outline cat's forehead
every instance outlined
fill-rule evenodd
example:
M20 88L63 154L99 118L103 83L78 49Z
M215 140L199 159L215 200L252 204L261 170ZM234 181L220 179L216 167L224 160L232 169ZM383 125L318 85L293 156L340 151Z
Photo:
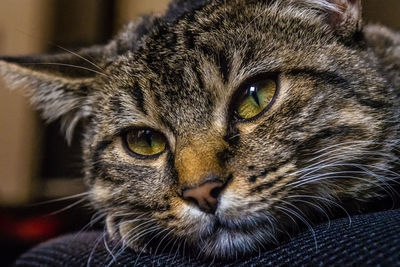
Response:
M290 9L260 2L230 1L230 4L214 4L185 16L173 23L158 22L141 47L136 51L124 55L118 65L115 87L118 91L126 91L116 96L125 97L128 91L137 108L147 116L153 112L153 116L170 125L177 125L176 130L183 129L187 125L193 127L206 127L218 117L227 115L217 108L228 105L232 95L241 82L255 74L262 72L272 72L280 70L307 58L307 54L293 53L293 51L310 51L315 42L329 42L329 37L324 33L322 23L315 19L304 19ZM302 30L306 24L309 28L308 33ZM136 113L132 110L129 114Z

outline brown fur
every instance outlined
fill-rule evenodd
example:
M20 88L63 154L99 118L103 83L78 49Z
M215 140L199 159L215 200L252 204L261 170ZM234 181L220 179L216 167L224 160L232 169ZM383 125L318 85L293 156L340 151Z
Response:
M399 34L380 26L362 26L360 0L274 0L268 1L246 0L212 1L175 1L166 15L161 18L148 17L128 27L106 46L82 50L80 54L95 60L91 63L73 55L61 55L18 59L5 57L0 63L0 73L11 86L28 85L34 102L48 120L62 118L70 131L78 120L85 118L87 122L83 142L86 179L94 206L106 214L109 233L137 250L151 249L161 251L189 249L206 257L229 258L256 251L295 227L296 223L308 225L327 209L342 211L357 206L365 208L367 203L393 195L398 181L398 138L400 39ZM272 106L255 119L244 121L235 118L231 103L237 91L248 79L272 74L277 76L279 90ZM127 154L122 141L123 132L132 127L147 127L163 133L168 141L168 148L157 158L140 158ZM199 185L210 173L223 182L230 181L220 196L216 214L205 214L194 204L181 198L183 188ZM39 63L72 63L89 68L94 71L72 71L67 68L49 68Z

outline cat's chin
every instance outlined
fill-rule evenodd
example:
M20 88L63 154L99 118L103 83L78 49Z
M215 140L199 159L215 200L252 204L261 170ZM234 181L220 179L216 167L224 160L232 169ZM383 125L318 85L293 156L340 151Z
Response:
M222 217L214 217L208 228L208 233L195 238L196 241L192 242L192 248L199 258L207 259L228 260L234 260L239 257L248 256L257 253L261 250L264 249L267 244L276 243L275 234L270 227L266 227L269 223L257 218L250 218L239 220L233 220Z
M199 257L205 259L234 260L240 257L247 256L258 252L262 249L266 243L271 243L270 234L266 229L257 229L255 228L248 232L235 230L229 227L219 226L212 235L198 242L195 249L197 252Z
M168 239L163 235L150 235L140 240L136 240L136 243L125 242L130 239L126 235L123 242L139 254L148 253L165 253L175 255L178 253L187 255L187 253L191 254L193 257L205 260L231 261L241 257L250 256L258 253L267 245L275 242L275 236L273 232L266 222L255 218L250 218L239 220L232 220L222 217L213 216L207 223L207 226L203 227L202 231L190 236L180 236L168 235ZM168 228L159 231L162 232L169 232ZM128 232L132 233L132 229L124 229ZM183 242L185 247L183 252Z

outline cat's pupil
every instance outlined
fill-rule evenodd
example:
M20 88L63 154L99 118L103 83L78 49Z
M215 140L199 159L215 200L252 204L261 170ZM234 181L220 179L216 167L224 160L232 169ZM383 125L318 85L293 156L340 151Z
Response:
M141 134L143 139L144 139L147 143L151 148L153 145L153 136L151 132L152 131L146 130Z
M258 106L260 106L260 103L258 95L258 90L256 86L251 86L249 89L248 93L251 97L252 95L252 97Z

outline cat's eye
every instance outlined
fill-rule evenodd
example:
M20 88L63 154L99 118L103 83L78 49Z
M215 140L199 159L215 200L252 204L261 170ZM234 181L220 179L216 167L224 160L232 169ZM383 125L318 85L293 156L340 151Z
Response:
M131 129L125 133L124 137L124 141L126 146L128 150L136 155L143 157L155 156L161 153L165 150L167 145L167 141L164 135L156 131L148 129Z
M243 88L242 88L238 97L235 103L235 110L236 116L240 119L250 119L255 117L261 113L272 101L276 93L277 89L277 84L275 79L262 79L255 82L248 84Z

